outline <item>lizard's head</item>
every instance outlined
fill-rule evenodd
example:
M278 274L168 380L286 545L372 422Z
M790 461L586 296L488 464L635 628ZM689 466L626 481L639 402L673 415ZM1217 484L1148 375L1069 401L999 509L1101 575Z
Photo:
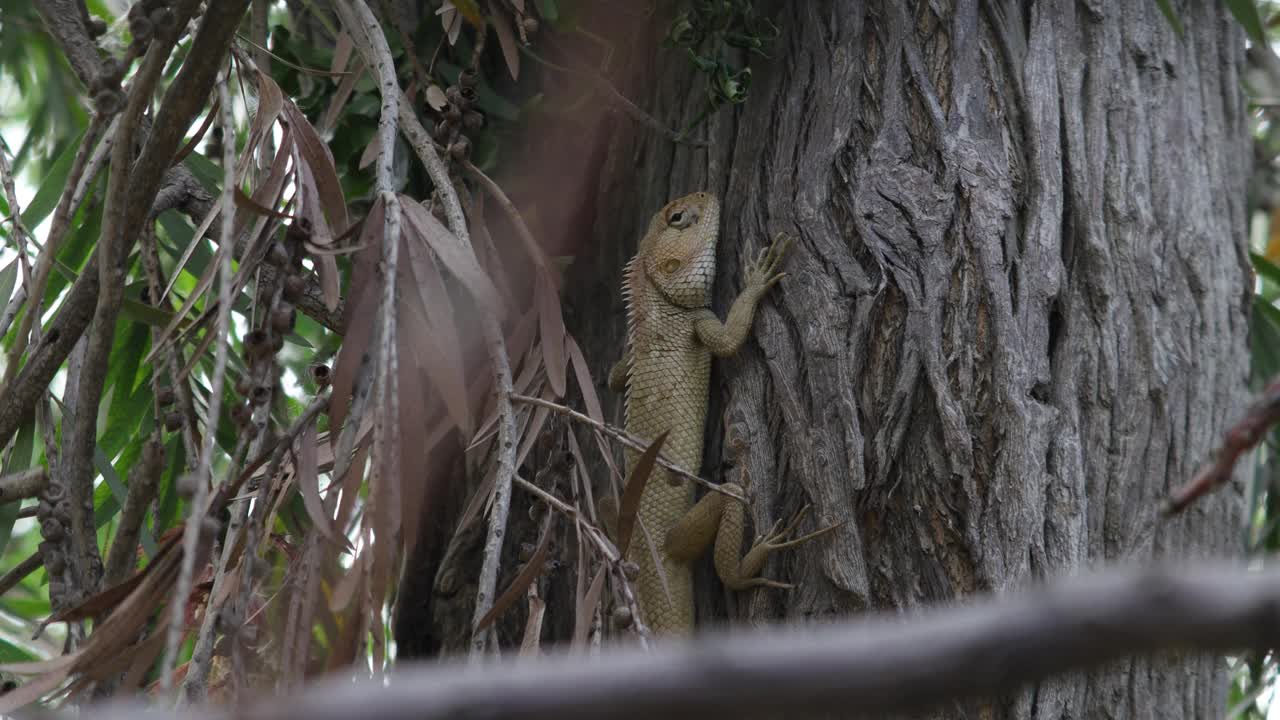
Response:
M655 215L639 249L645 276L671 302L682 307L693 308L709 306L714 279L720 208L715 195L705 192L696 192L670 202Z

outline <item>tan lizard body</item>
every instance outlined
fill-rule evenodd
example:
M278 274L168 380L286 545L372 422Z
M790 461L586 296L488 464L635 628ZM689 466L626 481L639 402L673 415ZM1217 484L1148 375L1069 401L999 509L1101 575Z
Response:
M626 391L625 429L643 442L668 432L662 454L681 468L696 472L701 465L712 355L725 356L735 353L748 337L757 303L784 275L776 272L789 241L779 237L748 270L743 287L723 324L709 308L715 272L720 206L714 195L699 191L669 203L656 214L625 274L624 294L628 313L627 353L610 374L610 387ZM657 466L645 487L637 513L641 524L631 539L627 557L639 566L638 597L644 621L656 634L682 634L692 631L694 620L690 563L715 539L715 564L722 581L732 590L761 585L783 585L757 576L769 551L807 540L781 542L794 527L772 531L739 560L743 527L743 505L719 493L708 493L695 507L691 485ZM635 451L625 452L628 476L639 456ZM663 565L665 584L657 568L646 531ZM736 484L724 485L743 494Z

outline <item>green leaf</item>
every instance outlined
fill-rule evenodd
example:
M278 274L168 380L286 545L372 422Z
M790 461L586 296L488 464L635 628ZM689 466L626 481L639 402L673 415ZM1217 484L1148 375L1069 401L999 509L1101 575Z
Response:
M537 0L536 4L540 15L545 19L553 22L557 20L559 16L556 0Z
M1180 19L1168 0L1156 0L1158 6L1174 30L1178 37L1182 37L1185 31Z
M0 271L0 307L4 306L12 296L16 284L19 268L17 259Z
M22 221L28 229L34 230L55 208L67 184L68 176L83 137L82 130L72 142L68 143L41 182L36 194L22 214Z
M1273 263L1264 256L1258 253L1250 252L1250 257L1256 271L1264 278L1280 286L1280 267Z
M1256 43L1261 44L1266 43L1264 24L1258 11L1257 6L1253 0L1224 0L1226 4L1234 17L1242 26L1251 40Z
M183 161L186 166L209 192L215 195L219 194L224 172L217 164L198 152L191 152Z
M5 475L23 470L31 467L34 432L34 417L20 428L11 451L2 471ZM10 539L13 526L16 521L21 503L14 502L0 505L0 552L2 554Z
M1252 385L1257 389L1280 371L1280 310L1265 301L1255 300L1250 324L1251 350L1250 356L1251 364Z
M0 663L17 663L37 661L41 658L30 652L1 638L0 639Z

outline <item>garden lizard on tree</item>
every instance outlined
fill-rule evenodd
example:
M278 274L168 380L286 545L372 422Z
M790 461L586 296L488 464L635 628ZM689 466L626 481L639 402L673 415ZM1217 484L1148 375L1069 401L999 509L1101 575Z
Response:
M712 354L722 357L734 354L746 342L758 302L786 274L777 272L791 239L781 234L747 270L744 286L722 323L709 307L715 274L720 204L713 194L700 191L670 202L655 215L625 273L624 286L628 326L625 355L612 369L608 385L616 391L625 390L625 430L644 443L668 432L661 454L683 469L695 472L701 466ZM777 524L741 558L744 505L721 493L711 492L694 505L692 485L661 467L655 467L642 493L637 514L641 524L632 536L627 557L639 566L638 597L642 618L657 635L688 634L694 625L691 564L714 538L716 571L727 587L737 590L756 586L791 587L758 575L769 552L803 542L835 528L829 528L786 542L804 510L782 531ZM626 450L626 467L629 476L640 454ZM646 531L662 564L665 578L660 576ZM721 487L742 496L745 490L734 482Z

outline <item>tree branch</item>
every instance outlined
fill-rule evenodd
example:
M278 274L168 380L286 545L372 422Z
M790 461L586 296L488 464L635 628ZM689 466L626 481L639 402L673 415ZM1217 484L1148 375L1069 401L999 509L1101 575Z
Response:
M43 467L35 467L0 478L0 505L36 496L48 486L48 475Z
M963 697L992 697L1063 672L1091 668L1126 656L1172 650L1218 653L1280 644L1280 572L1203 567L1113 570L977 605L935 610L906 617L895 614L799 628L736 629L733 635L708 634L691 641L671 640L648 654L629 648L589 658L559 654L536 663L506 662L471 667L464 663L404 665L381 681L353 683L346 677L320 682L302 695L235 708L235 717L259 720L304 716L310 720L346 720L351 717L409 718L502 717L511 720L596 718L682 718L782 716L799 717L856 710L870 716L918 710ZM128 718L129 708L95 717ZM226 711L206 713L203 718L231 717Z

